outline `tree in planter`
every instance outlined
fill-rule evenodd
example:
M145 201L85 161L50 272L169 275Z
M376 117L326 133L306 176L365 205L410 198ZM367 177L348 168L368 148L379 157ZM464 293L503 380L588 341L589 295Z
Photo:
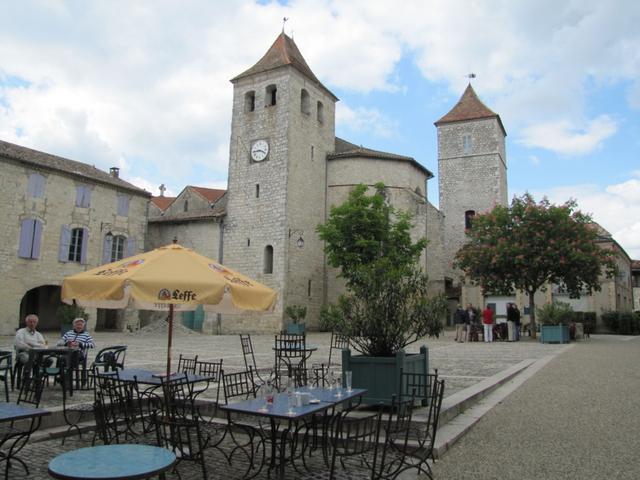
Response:
M306 317L307 313L307 307L300 305L290 305L285 308L285 313L291 320L293 324L303 323Z
M560 206L550 204L546 198L536 203L531 195L526 194L519 198L515 196L510 207L498 205L491 212L474 216L472 228L468 232L468 242L457 252L454 264L483 289L495 293L510 294L515 290L525 291L529 297L531 336L536 337L534 296L537 291L544 291L547 285L555 284L565 289L572 298L579 298L581 294L600 290L600 275L604 272L607 277L612 277L616 270L613 251L599 247L596 241L598 233L588 216L577 210L576 202L571 200Z
M536 310L536 315L538 319L539 323L551 325L570 325L574 318L574 311L570 304L563 302L552 302L554 303L547 304Z
M431 298L427 297L427 276L419 269L418 261L427 244L426 238L413 242L410 234L411 226L411 213L396 210L385 201L384 184L378 183L374 195L367 195L368 186L360 184L354 189L345 203L332 209L328 221L317 228L320 238L326 242L325 250L329 265L341 269L340 275L346 280L347 294L340 297L338 304L325 309L324 319L335 330L352 338L354 349L367 356L392 356L399 350L425 336L436 336L443 330L442 320L447 310L446 299L442 296Z

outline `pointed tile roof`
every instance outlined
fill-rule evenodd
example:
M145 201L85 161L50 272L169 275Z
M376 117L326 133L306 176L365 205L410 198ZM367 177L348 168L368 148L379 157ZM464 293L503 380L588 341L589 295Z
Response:
M211 203L213 203L219 199L226 191L221 189L214 189L202 187L192 186L187 187L192 189Z
M151 202L159 208L160 210L165 211L175 199L177 197L155 196L151 198Z
M325 87L317 78L309 67L293 39L282 32L276 39L264 56L253 66L247 70L233 78L230 82L234 83L242 78L256 74L265 72L286 66L292 66L333 97L337 101L337 97Z
M500 116L487 107L478 97L470 83L469 83L460 99L452 109L435 123L436 127L443 124L487 118L495 118L497 119L504 134L506 137L506 132L500 118Z

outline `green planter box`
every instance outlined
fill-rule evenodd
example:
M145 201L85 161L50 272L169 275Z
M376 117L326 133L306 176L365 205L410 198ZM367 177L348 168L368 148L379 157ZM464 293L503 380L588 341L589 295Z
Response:
M301 335L306 333L306 328L304 323L294 323L288 322L286 325L286 333L289 334L294 334Z
M368 357L359 355L351 356L351 350L346 349L342 350L342 371L352 371L352 387L357 388L363 388L367 390L367 394L363 398L363 402L369 404L378 404L391 405L392 394L397 394L400 384L400 372L415 373L427 373L429 361L427 346L421 346L419 354L406 354L403 349L397 353L395 357ZM422 405L426 405L426 398L421 400Z
M542 325L540 329L540 343L569 343L570 340L569 327L565 325Z

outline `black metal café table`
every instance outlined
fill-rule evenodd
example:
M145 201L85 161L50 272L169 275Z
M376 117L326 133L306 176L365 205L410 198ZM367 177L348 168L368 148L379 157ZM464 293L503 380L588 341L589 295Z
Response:
M169 450L159 447L140 444L112 444L106 445L82 448L59 455L49 462L48 473L52 478L67 480L129 480L146 479L157 475L162 479L166 478L164 474L176 464L176 455Z
M306 362L318 348L317 344L298 343L292 342L292 346L284 346L287 342L282 341L276 343L272 349L275 353L275 364L277 370L283 363L287 368L289 376L291 375L298 369L306 370Z
M311 404L290 408L287 393L277 393L272 404L267 404L264 399L250 399L225 405L220 405L221 409L228 412L267 418L270 422L269 432L271 445L271 452L269 462L269 469L276 469L278 479L284 479L284 465L289 460L293 463L293 451L290 459L285 459L286 444L289 433L296 430L296 425L315 414L320 414L338 405L358 399L366 393L365 389L353 389L349 391L344 389L302 388L295 393L311 393ZM258 474L264 465L265 458L254 476Z
M72 355L77 349L60 345L59 347L32 348L28 351L29 355L28 364L29 368L22 373L32 374L27 371L35 365L39 365L43 357L48 356L55 356L58 360L58 368L61 369L60 374L61 380L64 380L68 394L72 396L73 394L72 367Z
M0 463L5 461L5 478L9 478L8 472L10 466L10 462L15 461L19 463L28 471L27 465L24 460L20 459L17 455L27 443L31 434L37 430L40 426L42 417L50 415L50 411L25 405L21 405L12 403L0 402L0 422L10 422L31 419L30 425L25 425L21 428L10 428L4 429L0 442Z
M161 386L166 377L164 374L144 369L130 368L118 370L117 374L117 378L123 381L137 381L138 384L153 386ZM186 373L175 373L170 376L170 380L184 380L188 383L196 383L206 381L211 379L210 377L196 374ZM106 372L100 374L106 376L114 376L116 372Z

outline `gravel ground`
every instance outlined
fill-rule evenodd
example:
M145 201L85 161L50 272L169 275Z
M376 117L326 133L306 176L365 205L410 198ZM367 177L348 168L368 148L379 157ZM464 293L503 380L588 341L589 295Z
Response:
M474 428L449 450L434 467L435 479L499 479L503 480L554 479L640 479L640 370L637 365L640 358L640 338L617 336L593 335L591 340L579 343L556 358L485 416Z

